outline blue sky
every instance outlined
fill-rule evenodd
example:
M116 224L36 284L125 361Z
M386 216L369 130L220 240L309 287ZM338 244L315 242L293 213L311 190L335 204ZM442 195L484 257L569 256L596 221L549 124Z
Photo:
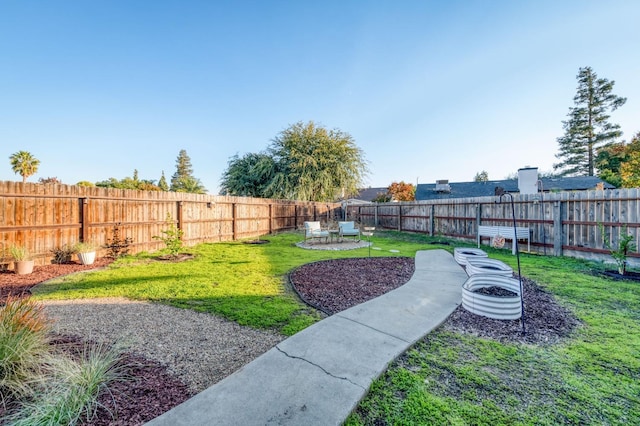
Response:
M557 139L576 90L578 68L590 65L599 76L615 81L614 93L628 98L626 105L612 113L612 121L620 124L627 142L640 128L640 34L637 29L640 2L634 1L242 1L18 1L0 0L0 180L22 180L11 171L8 156L19 150L27 150L41 160L40 170L29 181L54 176L69 184L130 176L136 168L141 178L158 180L163 170L170 179L179 150L185 149L191 158L195 174L212 194L218 191L219 180L232 155L264 151L276 135L292 123L310 121L351 134L369 162L370 174L364 186L384 187L395 181L431 183L438 179L469 182L478 171L487 170L490 179L501 179L525 166L537 166L542 171L551 171L558 150Z

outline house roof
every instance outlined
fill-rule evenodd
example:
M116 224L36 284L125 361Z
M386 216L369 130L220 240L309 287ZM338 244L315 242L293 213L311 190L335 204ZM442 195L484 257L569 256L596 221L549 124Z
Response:
M469 182L449 183L450 188L450 192L442 192L436 191L436 184L418 184L416 190L416 200L448 199L457 198L471 198L487 196L493 196L496 187L502 187L506 192L519 193L517 178L507 180L491 180L484 182ZM541 188L543 192L562 191L571 191L595 189L598 183L603 183L605 189L612 189L616 187L603 181L599 178L594 176L584 176L582 177L541 178Z
M368 187L370 188L361 189L359 193L354 197L354 199L366 201L372 201L380 194L386 194L389 188L385 187L381 187L375 188Z

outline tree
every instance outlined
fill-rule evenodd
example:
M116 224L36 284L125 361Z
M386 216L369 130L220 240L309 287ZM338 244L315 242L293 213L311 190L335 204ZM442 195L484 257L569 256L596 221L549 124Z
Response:
M149 180L139 179L137 168L133 174L133 178L129 177L126 177L120 180L113 177L109 178L108 180L96 182L95 186L100 187L109 188L126 189L135 190L158 191L161 189L156 185L154 180Z
M43 184L61 184L62 182L56 177L49 177L45 178L40 178L38 179L38 183Z
M334 201L357 193L364 177L368 172L362 150L358 148L350 135L339 130L328 130L311 122L305 123L299 122L282 131L272 142L265 153L257 154L248 154L239 159L237 155L229 160L229 168L224 172L221 188L230 195L251 195L266 198L276 198L306 201Z
M376 196L372 201L378 203L386 203L392 201L392 196L387 192L379 192Z
M176 160L176 172L172 175L171 182L171 191L182 192L190 192L185 190L185 184L192 182L193 176L193 170L190 158L187 154L186 150L183 149L179 151L179 154Z
M9 157L12 168L15 174L20 174L23 179L23 183L25 183L28 177L31 176L37 172L40 161L37 159L30 153L26 151L18 151Z
M159 187L161 191L169 191L169 186L168 186L164 172L163 170L161 176L161 177L158 182L158 187Z
M620 174L623 187L630 188L640 187L640 131L633 138L631 142L626 147L626 161L623 162L620 167Z
M598 176L605 181L617 187L622 187L622 179L620 173L621 165L627 160L627 151L624 142L619 143L611 143L599 149L596 156L596 167L599 171Z
M204 194L207 192L205 187L203 185L200 180L191 176L184 177L178 178L176 186L177 187L176 192L183 192L200 194Z
M270 198L269 187L277 172L277 165L272 157L264 153L249 153L239 158L237 154L228 161L228 167L224 173L221 180L221 195L232 194L238 196L259 197Z
M574 107L569 108L568 119L563 122L564 135L557 139L559 146L559 153L555 156L562 161L554 165L554 170L560 170L561 174L567 176L594 176L595 166L595 153L599 147L613 142L622 135L619 124L609 123L609 110L613 111L625 104L626 98L612 94L614 82L597 76L590 67L579 68L577 93L574 97Z
M489 179L488 174L489 173L484 170L483 170L480 172L476 173L475 177L474 175L474 182L487 182Z
M388 188L388 192L391 196L393 200L398 201L415 201L415 185L402 181L398 183L394 181Z
M273 141L268 151L278 165L276 175L269 186L268 190L272 198L281 198L305 201L334 201L357 193L367 172L367 169L362 150L356 146L352 136L337 129L328 130L311 122L305 123L299 122L282 131Z

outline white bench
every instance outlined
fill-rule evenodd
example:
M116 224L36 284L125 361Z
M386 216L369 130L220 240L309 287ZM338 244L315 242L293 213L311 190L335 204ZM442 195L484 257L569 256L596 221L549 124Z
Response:
M481 237L488 237L492 238L498 235L510 240L514 241L514 228L507 226L483 226L478 226L477 241L478 247L480 247ZM517 240L526 240L528 245L528 250L530 253L530 228L517 227L515 228ZM512 247L512 253L516 254L516 244L514 243Z

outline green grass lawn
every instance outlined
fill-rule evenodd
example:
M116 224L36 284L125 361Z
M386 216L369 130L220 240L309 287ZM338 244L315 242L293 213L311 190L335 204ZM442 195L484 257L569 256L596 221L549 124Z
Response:
M187 250L196 255L193 260L175 263L154 261L155 254L143 253L118 260L107 269L73 276L64 277L34 288L34 297L38 299L70 299L120 296L140 300L147 300L200 311L218 314L244 325L260 328L273 328L287 335L291 335L319 320L320 316L316 311L303 304L286 285L286 274L294 268L307 263L327 259L349 257L365 257L369 255L368 248L344 251L307 250L294 246L304 238L301 233L285 233L268 237L269 244L244 244L240 242L201 244ZM372 242L381 250L371 250L371 256L415 256L415 251L425 248L425 240L395 239L394 233L372 237ZM395 254L389 250L399 250Z
M615 281L591 275L590 271L603 265L574 259L522 254L522 274L533 279L578 317L582 325L571 338L560 344L549 346L503 343L437 329L396 360L372 386L368 395L347 421L348 425L373 424L415 425L432 424L475 425L640 424L640 284L629 282ZM239 242L203 244L188 250L197 256L191 261L176 263L156 262L151 254L141 254L121 259L105 270L63 278L35 288L36 298L81 298L119 296L170 304L174 306L219 314L241 324L259 328L271 328L290 335L320 319L318 314L300 302L286 285L285 275L299 265L324 259L368 256L368 248L349 251L302 250L293 245L303 238L298 232L269 236L270 244L250 245ZM371 250L371 256L414 256L417 250L443 248L453 251L453 247L427 244L435 239L420 235L392 232L379 232L371 239L380 250ZM491 256L516 267L516 258L507 250L495 250L484 246Z
M625 425L640 425L640 284L628 281L615 281L590 275L592 269L601 269L603 265L566 258L556 258L523 254L521 258L523 275L533 279L578 317L582 325L571 338L560 344L548 346L503 343L437 329L399 358L372 386L369 393L345 424L349 425L378 424L409 425ZM516 268L515 256L488 248L489 256L502 260Z

